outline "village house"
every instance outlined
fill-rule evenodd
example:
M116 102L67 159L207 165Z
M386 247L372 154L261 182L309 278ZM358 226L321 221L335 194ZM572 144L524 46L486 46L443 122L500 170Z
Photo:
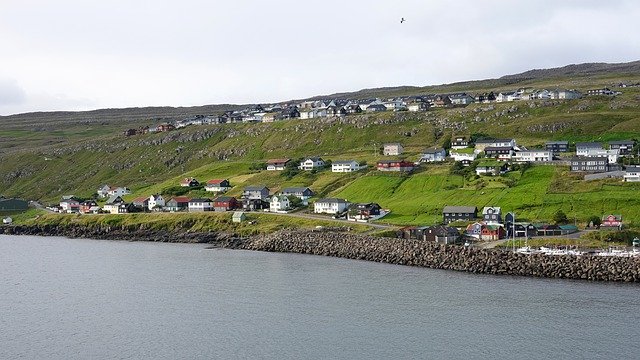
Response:
M290 161L290 159L271 159L267 161L267 166L266 170L271 171L280 171L285 170L287 165Z
M463 149L468 148L469 144L469 139L465 136L455 136L451 141L451 149Z
M518 162L547 162L552 161L552 152L547 150L539 149L528 149L526 150L516 151L511 160Z
M609 144L609 149L614 151L618 151L619 156L630 155L636 143L634 140L623 140L621 141L610 141Z
M270 202L265 199L249 199L246 198L242 199L242 206L243 210L248 211L268 210L270 207Z
M484 149L485 156L488 158L492 158L496 159L500 161L506 161L511 160L515 153L511 147L488 147Z
M349 205L348 213L348 220L362 221L366 221L379 218L385 214L379 204L375 203L356 203Z
M443 222L446 224L457 221L466 221L473 220L477 218L477 208L468 206L445 206L443 209Z
M244 212L240 211L235 211L232 216L232 222L235 223L240 223L246 220L246 216Z
M446 150L443 148L432 148L430 149L425 149L422 153L420 158L420 162L441 162L446 160Z
M317 200L314 204L314 213L339 214L344 212L347 210L350 203L344 199L332 198L324 198Z
M74 199L64 199L59 202L60 212L67 213L76 213L80 211L80 203L78 200Z
M290 202L289 198L285 195L275 195L271 197L270 204L269 208L270 212L281 213L286 213L286 212L290 207Z
M377 163L377 171L389 171L406 172L410 172L414 170L414 163L409 161L401 160L379 160Z
M332 172L343 173L359 171L362 168L357 161L353 160L339 160L332 162Z
M464 233L467 237L471 237L476 239L480 239L480 236L482 232L482 227L486 224L483 222L476 221L476 222L467 225L466 229L465 229Z
M471 96L465 93L461 93L457 94L452 94L447 97L451 100L451 105L460 106L468 105L474 102L475 101L474 97Z
M481 227L480 239L484 241L494 241L499 240L505 238L506 234L505 229L501 225L495 224L486 224Z
M609 171L608 161L608 157L575 157L571 159L571 172L590 172L594 173L605 172Z
M169 211L175 212L180 211L184 211L188 209L189 207L189 203L191 199L189 197L179 196L178 197L174 197L168 201L166 203L166 209Z
M131 194L131 190L125 187L110 187L110 188L107 193L108 196L124 196L130 194Z
M103 207L103 211L112 214L120 214L128 212L128 208L121 196L116 195L112 195L107 201Z
M423 239L430 242L435 242L435 243L448 245L449 244L454 244L460 241L460 235L459 231L455 228L441 225L437 225L428 227L422 231Z
M191 212L198 212L213 211L213 202L211 199L207 198L194 198L189 201L188 206L188 211Z
M213 200L213 207L214 211L219 212L229 211L234 210L241 207L239 203L235 197L227 196L219 196Z
M148 205L148 209L153 211L154 210L161 210L165 205L165 201L163 197L159 194L154 194L149 197Z
M608 159L608 163L611 164L617 163L619 156L619 149L608 150L602 149L589 149L588 148L586 157L605 157L605 155Z
M407 106L408 111L414 112L418 112L427 111L429 108L429 103L422 101L415 100L408 103Z
M512 149L516 147L516 139L479 139L475 141L475 151L481 152L486 150L486 148L507 148Z
M358 114L362 112L362 108L357 104L347 104L344 108L347 114Z
M135 207L140 210L144 210L149 209L149 197L138 197L134 199L131 204Z
M269 196L269 190L266 186L262 185L257 185L259 186L248 186L244 188L242 198L245 199L255 199L264 200L268 198Z
M469 166L477 157L477 153L473 148L469 148L456 149L458 150L451 149L449 152L450 157L457 162L461 162L465 166Z
M502 217L501 208L499 207L484 207L482 212L484 221L489 224L498 223L502 223Z
M196 187L200 185L198 181L195 178L189 177L181 180L180 185L182 187Z
M507 164L496 161L481 161L476 167L476 175L488 175L495 176L503 174L507 171Z
M550 141L545 143L545 148L547 151L551 151L553 154L557 154L563 152L568 152L569 148L569 144L568 141Z
M108 185L104 185L100 187L99 187L96 192L99 198L106 198L109 196L109 192L111 189L112 188Z
M592 89L587 91L587 95L592 96L596 95L613 96L621 94L620 92L613 91L608 88L602 88L600 89Z
M509 91L507 92L500 92L496 97L496 102L509 102L514 101L521 100L522 92L520 91Z
M640 167L636 166L629 166L625 169L625 173L623 176L623 180L626 182L639 182L640 180Z
M604 150L602 143L594 142L578 142L580 143L576 143L576 156L589 156L590 149L591 150Z
M294 196L298 198L302 201L304 205L308 205L308 201L311 197L315 195L311 189L307 187L290 187L282 189L281 194L285 196Z
M573 90L569 90L559 89L551 92L551 99L567 100L574 99L578 99L582 97L582 95L580 92Z
M225 179L214 179L207 181L207 182L205 186L205 190L211 192L216 192L223 193L230 189L231 187L229 180Z
M430 99L431 100L430 104L434 107L449 107L453 104L449 96L445 95L436 95L436 96Z
M100 210L100 208L95 200L87 200L80 203L79 210L79 212L83 214L97 214Z
M368 106L365 109L366 112L380 112L387 111L387 109L385 105L381 103L373 103Z
M320 169L324 167L325 163L323 159L319 157L309 157L302 160L298 168L305 171L308 171Z
M404 150L403 146L399 143L389 143L383 145L383 155L388 156L396 156L402 154Z
M614 228L622 229L623 225L622 220L622 215L617 215L611 214L602 217L601 225L599 226L603 227Z

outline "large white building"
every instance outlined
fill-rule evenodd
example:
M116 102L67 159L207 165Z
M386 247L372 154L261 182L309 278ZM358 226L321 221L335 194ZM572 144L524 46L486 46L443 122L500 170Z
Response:
M529 150L525 150L516 152L512 159L517 162L548 162L552 160L552 152L542 149L531 149Z
M625 173L623 176L624 181L627 182L640 182L640 167L636 166L628 166L625 171Z
M152 210L157 207L161 208L165 206L165 201L163 197L159 194L155 194L149 197L148 206L149 210Z
M307 171L308 171L321 168L325 165L324 160L318 157L310 157L305 159L299 164L299 169Z
M360 170L361 168L357 161L353 160L350 160L342 161L339 160L337 161L332 162L332 172L344 173L349 172L354 172Z
M350 203L344 199L330 198L323 198L325 199L320 199L314 203L314 212L317 213L336 214L341 213L347 210Z

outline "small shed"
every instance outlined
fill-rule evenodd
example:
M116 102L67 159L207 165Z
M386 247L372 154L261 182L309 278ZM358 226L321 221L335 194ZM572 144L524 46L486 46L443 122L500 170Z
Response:
M238 223L242 222L246 220L246 216L244 212L239 211L235 211L232 216L232 220L234 223Z
M11 224L13 221L11 217L5 217L7 218L3 218L3 224Z

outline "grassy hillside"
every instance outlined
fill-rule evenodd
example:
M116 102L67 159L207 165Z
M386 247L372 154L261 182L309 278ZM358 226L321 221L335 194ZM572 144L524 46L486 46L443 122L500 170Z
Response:
M640 221L640 207L635 201L638 186L613 180L585 182L567 175L565 170L545 166L532 168L523 174L512 173L501 179L469 182L448 174L448 166L429 166L410 177L366 171L353 174L333 174L328 171L301 173L291 178L284 177L280 173L249 170L256 164L271 158L317 156L332 160L354 159L372 164L383 158L379 150L384 142L401 142L407 151L402 157L415 161L423 148L443 144L451 135L479 133L496 137L515 137L522 146L541 146L546 140L601 141L640 138L640 88L624 88L621 97L591 97L567 101L525 101L497 104L474 104L464 108L436 109L425 113L393 112L349 116L339 119L292 120L266 124L234 124L194 126L168 133L142 135L126 138L121 135L121 130L154 120L138 114L133 122L126 120L126 112L119 113L103 124L96 120L110 112L96 113L92 121L81 122L77 113L70 115L67 124L64 115L55 113L50 120L44 112L32 126L26 116L13 123L0 119L0 194L50 202L57 201L61 195L73 194L89 198L101 184L131 187L134 192L131 197L161 193L170 194L184 176L192 176L204 181L214 178L229 178L235 186L229 194L239 195L243 186L263 184L276 191L287 186L309 186L321 196L341 196L353 201L375 201L394 212L384 220L397 224L431 223L440 219L441 207L447 205L502 206L505 211L516 210L519 217L535 220L547 220L558 208L582 222L587 216L618 211L634 222ZM507 89L522 87L541 88L575 88L583 91L622 82L633 83L640 82L640 74L598 74L586 76L515 80ZM436 91L483 90L501 90L488 83L467 83L427 89ZM423 88L384 89L383 94L392 95L428 92ZM188 195L202 196L209 195L200 189Z

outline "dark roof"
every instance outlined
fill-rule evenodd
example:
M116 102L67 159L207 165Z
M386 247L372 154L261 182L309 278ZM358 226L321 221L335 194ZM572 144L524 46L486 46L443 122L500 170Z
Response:
M235 197L227 196L221 196L214 199L215 202L226 202L234 200L236 200Z
M266 186L262 185L259 185L255 186L248 186L244 188L244 191L261 191L265 189L269 190L268 189Z
M346 204L350 203L348 201L344 199L334 198L324 198L316 201L316 203L341 203Z
M549 141L545 143L548 145L568 145L568 141Z
M640 172L640 166L627 166L625 170L627 172Z
M622 140L620 141L611 141L610 140L609 145L622 145L631 144L635 144L635 141L633 140Z
M602 143L596 142L578 142L580 143L576 143L576 149L577 147L596 148L602 148Z
M464 206L446 206L442 209L444 213L474 213L478 212L476 207Z
M192 203L199 202L211 202L212 200L208 198L194 198L189 201L190 203L194 202Z
M292 193L305 192L303 191L307 190L311 191L311 189L307 187L288 187L290 188L285 188L280 192L285 193Z
M512 150L512 147L487 147L486 149L485 147L485 152L490 151L495 151L508 150Z
M351 164L352 162L356 162L357 164L357 161L353 160L335 160L337 161L333 161L332 164Z

